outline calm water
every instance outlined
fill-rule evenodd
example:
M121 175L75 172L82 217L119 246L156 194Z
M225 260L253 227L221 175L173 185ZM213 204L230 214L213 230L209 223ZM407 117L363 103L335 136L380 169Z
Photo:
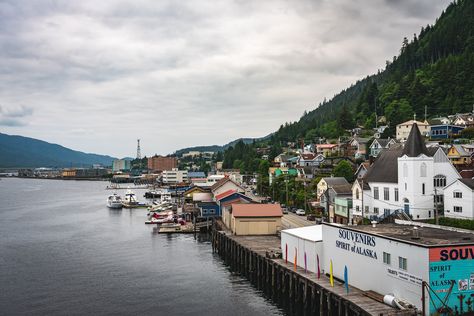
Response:
M283 315L283 312L244 279L230 272L217 255L213 254L209 241L195 240L192 235L159 235L154 233L153 227L144 224L146 217L146 209L110 211L104 204L109 191L104 190L107 183L99 182L10 179L3 178L0 182L0 315L76 315L80 314L115 315ZM144 202L143 192L136 191L137 195Z

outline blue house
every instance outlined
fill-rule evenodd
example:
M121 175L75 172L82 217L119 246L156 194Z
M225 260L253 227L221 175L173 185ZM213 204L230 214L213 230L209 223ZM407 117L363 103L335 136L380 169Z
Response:
M430 138L433 139L448 139L453 137L454 136L459 136L461 132L466 127L461 126L446 124L442 124L440 125L432 125L430 128Z
M220 217L221 215L220 208L218 204L214 202L201 202L197 203L197 205L200 210L200 217L206 218L211 217Z

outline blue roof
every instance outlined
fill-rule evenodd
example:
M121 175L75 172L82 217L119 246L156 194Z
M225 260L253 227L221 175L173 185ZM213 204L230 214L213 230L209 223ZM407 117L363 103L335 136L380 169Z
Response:
M188 178L204 178L206 177L205 173L201 171L196 171L198 172L188 172Z

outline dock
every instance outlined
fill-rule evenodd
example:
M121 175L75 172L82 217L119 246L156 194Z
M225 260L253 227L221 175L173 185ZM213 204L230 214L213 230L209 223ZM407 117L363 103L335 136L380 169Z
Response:
M328 276L321 274L319 279L316 273L308 272L299 267L295 269L292 263L287 263L281 258L280 239L276 236L236 236L221 227L212 231L212 249L219 254L232 270L239 273L245 277L260 290L273 300L282 304L285 309L289 310L290 314L305 315L335 315L339 316L354 315L413 315L413 311L400 311L372 298L374 293L368 293L351 286L348 294L342 282L334 281L334 287L331 286Z

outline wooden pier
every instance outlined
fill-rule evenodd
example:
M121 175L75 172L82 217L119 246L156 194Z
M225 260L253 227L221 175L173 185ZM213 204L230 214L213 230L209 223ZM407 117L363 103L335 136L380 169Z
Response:
M234 236L228 231L212 230L212 249L219 254L230 268L244 276L253 284L273 300L280 303L292 315L335 315L339 316L358 315L414 315L414 311L401 311L384 304L369 297L364 291L351 287L348 294L343 285L335 280L335 286L331 287L328 276L321 275L319 280L314 272L305 272L300 266L295 270L292 263L286 263L282 258L275 258L281 253L279 237L275 236ZM361 271L361 273L371 273L368 271Z

